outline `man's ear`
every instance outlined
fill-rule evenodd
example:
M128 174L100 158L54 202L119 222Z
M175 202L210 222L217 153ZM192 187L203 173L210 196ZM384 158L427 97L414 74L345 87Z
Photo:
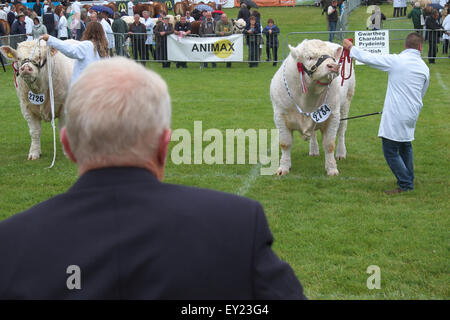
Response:
M17 61L18 59L17 55L17 51L12 48L9 46L1 46L0 49L1 54L7 58L9 60Z
M159 143L157 153L157 160L159 165L164 166L166 161L167 155L168 145L170 141L171 134L171 130L169 129L165 129L161 135L159 141Z
M72 162L77 163L77 160L74 155L71 149L68 138L66 133L66 129L65 127L61 129L60 134L60 140L63 147L63 149L66 155Z

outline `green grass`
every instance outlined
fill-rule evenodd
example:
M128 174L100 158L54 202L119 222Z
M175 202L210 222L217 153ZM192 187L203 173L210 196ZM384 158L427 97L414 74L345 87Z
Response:
M257 176L251 179L252 165L175 165L168 159L165 182L204 187L239 194L258 200L264 205L275 240L274 249L281 258L289 262L304 286L306 295L314 299L449 299L449 172L450 96L449 92L450 64L448 60L438 60L435 65L430 66L431 82L417 126L414 144L416 179L416 189L408 193L390 197L384 195L383 190L395 187L394 178L385 162L377 135L379 116L353 120L349 122L346 138L348 155L346 160L338 161L339 177L327 177L324 168L323 150L318 158L308 158L308 146L296 132L292 154L292 171L287 177ZM262 64L257 68L249 69L247 64L234 63L230 71L221 63L217 69L199 69L199 63L191 63L188 69L162 69L159 64L152 64L151 69L161 74L168 84L173 101L173 115L172 128L185 128L192 130L194 120L203 120L203 129L216 128L223 130L230 128L274 128L268 85L276 69L270 64ZM30 141L27 125L21 115L9 68L8 73L0 73L0 105L2 112L0 120L0 220L6 218L54 195L66 191L77 178L77 168L64 157L59 146L55 168L45 169L51 162L52 152L51 126L46 123L43 128L42 141L43 157L38 161L26 161ZM350 116L382 110L388 75L365 66L356 66L357 88L351 107ZM318 8L298 7L294 8L261 8L263 20L272 16L283 31L325 30L325 21ZM378 265L381 269L381 290L368 290L366 285L368 265ZM351 23L360 30L366 20L358 19ZM361 8L355 11L355 17L364 16Z

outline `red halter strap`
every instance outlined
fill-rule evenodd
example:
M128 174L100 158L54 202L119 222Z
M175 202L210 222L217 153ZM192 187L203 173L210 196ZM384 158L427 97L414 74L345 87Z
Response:
M340 65L342 62L341 71L341 78L342 76L341 86L343 86L345 80L351 79L350 78L352 74L353 58L350 58L350 51L346 49L343 49L339 61ZM349 63L350 63L350 71L348 76L346 78L345 75L345 66L346 62ZM348 40L352 42L353 44L353 40L354 39L350 38L346 40Z
M302 63L298 62L297 64L298 72L300 73L300 77L303 93L306 93L306 86L304 80L303 73L304 75L304 69ZM327 86L331 83L323 83L317 80L314 80L315 83L319 85L326 86Z
M298 71L300 74L300 81L302 86L302 90L305 95L306 93L306 88L303 75L304 71L302 63L298 62L297 65Z
M17 88L18 86L16 77L19 75L18 71L18 67L17 69L15 62L13 62L12 65L13 70L14 78L15 87Z
M323 83L317 80L315 80L315 83L319 84L317 85L327 86L331 83Z

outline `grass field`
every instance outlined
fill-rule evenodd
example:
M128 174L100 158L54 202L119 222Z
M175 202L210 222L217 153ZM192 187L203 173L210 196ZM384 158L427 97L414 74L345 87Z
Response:
M324 168L323 151L318 158L308 158L308 145L295 133L292 154L292 171L287 177L261 176L257 174L258 165L174 165L169 159L166 171L166 182L210 188L246 196L260 201L265 208L275 239L274 248L279 256L290 263L304 286L306 295L313 299L450 299L449 282L449 204L450 60L446 59L430 66L431 82L417 126L414 145L416 178L416 189L409 193L388 197L382 191L396 186L394 178L384 160L377 132L380 118L376 116L349 121L347 133L347 160L338 161L339 177L327 177ZM162 69L158 63L150 67L164 77L168 84L173 101L172 129L183 128L192 130L194 120L203 120L203 129L274 128L269 92L270 81L276 69L270 64L262 64L257 68L249 69L247 64L233 64L231 71L221 64L215 69L199 69L199 63L191 63L188 69ZM0 221L54 195L66 191L77 178L77 168L64 157L59 147L55 168L45 169L51 162L52 156L51 126L47 124L43 127L42 142L43 155L39 161L26 161L30 140L26 123L21 114L14 89L12 71L0 74L0 105L2 113L0 120ZM365 66L356 66L357 87L350 111L350 116L382 110L388 75ZM312 7L261 8L263 21L272 16L283 32L326 30L325 18L320 15L320 9ZM381 268L381 290L370 290L366 287L367 269L372 264ZM358 8L350 18L351 31L365 28L365 8ZM237 15L237 9L226 10L232 18ZM387 16L392 15L390 7Z

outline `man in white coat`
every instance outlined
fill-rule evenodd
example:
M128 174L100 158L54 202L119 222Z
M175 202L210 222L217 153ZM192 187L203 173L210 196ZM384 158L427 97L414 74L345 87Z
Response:
M81 2L80 4L79 0L76 0L76 1L72 3L72 9L74 12L75 13L80 13L81 15Z
M145 60L150 60L150 56L149 53L153 56L154 56L153 45L153 30L155 25L152 19L151 17L150 19L149 13L148 11L144 11L143 10L142 15L144 19L144 24L146 28L147 37L145 43Z
M105 33L105 36L107 40L108 44L108 48L110 52L110 56L112 56L112 51L115 46L115 41L113 32L111 26L108 22L107 20L108 18L108 13L104 11L101 14L101 20L100 22L102 26Z
M3 20L7 21L7 12L5 10L5 6L4 4L0 4L0 19Z
M128 16L129 16L133 17L134 15L134 10L133 12L134 5L133 1L130 0L127 4L128 12Z
M442 24L443 29L445 30L443 33L443 38L444 42L443 47L443 52L444 54L448 54L449 45L450 39L450 14L448 14L445 18ZM450 59L450 54L449 57Z
M29 41L33 40L32 32L34 23L32 19L29 16L30 13L29 10L25 10L24 12L25 16L25 30L26 28L27 41Z
M388 195L400 193L406 191L412 190L414 186L413 152L411 143L414 139L414 133L417 120L423 105L422 100L427 90L429 83L429 70L421 56L423 39L421 35L415 32L408 35L405 42L405 50L399 54L381 55L373 54L354 47L349 40L344 40L343 45L345 49L350 50L350 56L355 59L377 69L388 72L388 84L378 136L382 139L382 146L385 159L397 179L398 188L386 191Z

